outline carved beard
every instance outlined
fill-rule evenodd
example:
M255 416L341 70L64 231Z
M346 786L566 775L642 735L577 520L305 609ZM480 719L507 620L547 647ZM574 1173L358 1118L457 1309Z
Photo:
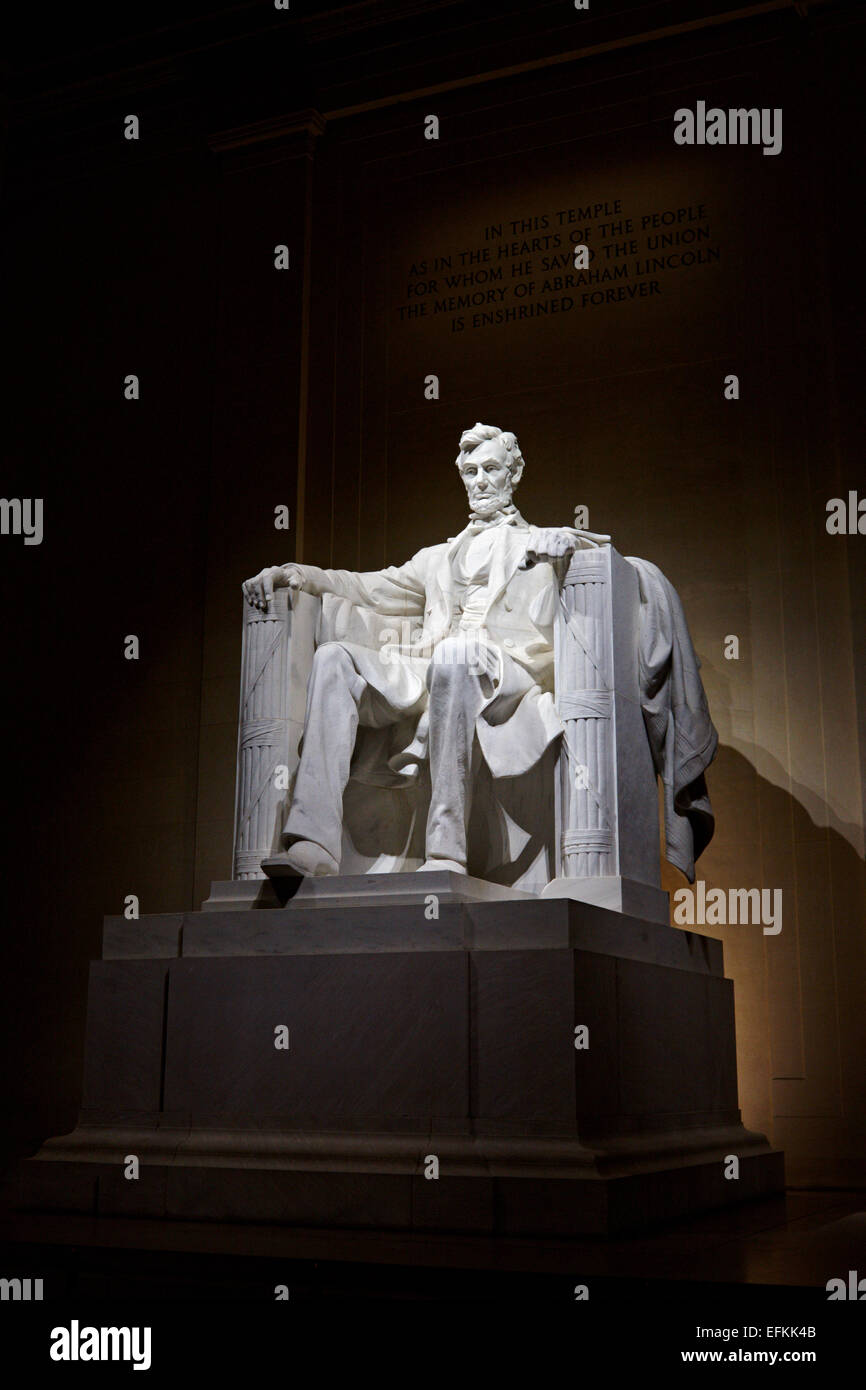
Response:
M467 486L467 495L470 507L470 514L486 520L512 505L513 488L510 479L502 487L482 494L473 494L473 490Z

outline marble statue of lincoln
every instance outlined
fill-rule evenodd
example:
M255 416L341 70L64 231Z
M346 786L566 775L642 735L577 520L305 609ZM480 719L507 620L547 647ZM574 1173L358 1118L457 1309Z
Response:
M414 737L402 755L403 765L429 761L431 797L426 829L426 868L467 872L467 829L475 777L482 758L494 777L517 776L534 766L563 728L553 700L553 633L561 581L574 549L604 545L610 538L571 528L537 528L526 523L511 498L525 467L515 434L479 423L462 434L457 464L470 504L469 524L453 539L420 550L405 565L359 573L292 563L266 569L242 585L249 604L266 610L276 588L300 589L318 596L333 594L380 615L419 624L410 633L403 622L404 643L378 649L347 640L323 642L316 650L308 688L302 749L283 837L284 850L261 866L271 875L324 875L339 873L343 800L359 726L377 729L407 721Z

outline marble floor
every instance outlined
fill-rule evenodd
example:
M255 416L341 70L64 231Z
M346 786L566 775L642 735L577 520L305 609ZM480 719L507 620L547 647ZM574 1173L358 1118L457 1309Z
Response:
M784 1293L790 1303L812 1302L828 1281L856 1269L866 1276L866 1192L790 1190L784 1198L751 1203L626 1239L565 1241L355 1231L319 1231L254 1224L181 1223L15 1212L8 1185L0 1217L0 1257L5 1268L45 1278L47 1294L86 1294L96 1299L130 1296L163 1300L206 1298L273 1299L274 1281L289 1280L294 1297L325 1298L469 1300L508 1297L571 1300L576 1281L590 1282L595 1298L622 1297L624 1288L639 1289L643 1300L750 1294L750 1301Z

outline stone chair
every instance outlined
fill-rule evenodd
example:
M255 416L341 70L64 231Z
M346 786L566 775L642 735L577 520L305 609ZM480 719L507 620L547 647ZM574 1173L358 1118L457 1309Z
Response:
M482 767L470 825L469 874L523 892L570 897L667 923L667 896L660 888L658 799L655 770L641 712L638 669L639 593L636 570L612 547L575 552L563 583L555 635L555 701L566 731L542 762L526 776L494 781ZM307 683L316 644L345 637L378 650L394 633L395 621L330 594L321 599L280 589L266 614L244 603L234 854L235 903L265 878L260 862L279 848L303 731ZM344 798L344 832L341 875L414 871L423 861L429 782L425 767L415 783L404 788L372 787L369 769L356 760ZM385 742L392 732L385 728L375 736Z

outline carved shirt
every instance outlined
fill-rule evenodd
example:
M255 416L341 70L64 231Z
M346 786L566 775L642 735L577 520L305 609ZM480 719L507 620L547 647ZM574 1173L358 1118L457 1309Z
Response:
M458 610L454 615L452 630L472 631L481 627L488 607L491 566L495 550L504 544L503 527L526 524L513 504L488 521L474 516L459 538L456 550L452 553L451 564Z

